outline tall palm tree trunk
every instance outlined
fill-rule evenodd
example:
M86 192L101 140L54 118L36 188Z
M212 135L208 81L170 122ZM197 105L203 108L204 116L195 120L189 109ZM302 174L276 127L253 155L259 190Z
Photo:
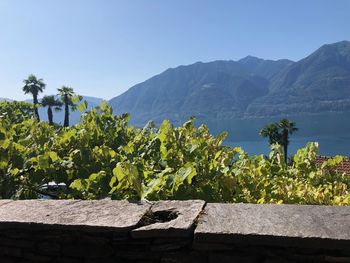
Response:
M64 127L69 127L69 102L67 94L66 94L64 98L65 108L65 114L64 123Z
M284 150L284 156L285 162L287 165L288 161L287 162L288 154L288 144L284 144L283 146Z
M49 125L53 125L53 114L51 106L48 106L48 115Z
M289 144L288 137L289 137L288 130L283 130L283 142L284 156L285 162L287 165L288 151L288 142Z
M35 115L38 121L40 121L40 117L38 111L37 105L38 103L37 94L33 94L33 101L35 109L34 108Z

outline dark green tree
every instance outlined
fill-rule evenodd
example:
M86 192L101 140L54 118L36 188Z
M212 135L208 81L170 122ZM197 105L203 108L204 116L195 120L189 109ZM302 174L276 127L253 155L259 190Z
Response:
M75 111L77 107L77 105L74 98L78 98L77 99L76 101L80 101L82 98L81 96L75 95L74 90L71 88L66 86L62 86L62 87L58 89L59 94L58 94L61 98L61 100L64 105L65 114L64 121L64 127L69 127L69 121L70 109L71 107L72 111Z
M61 111L61 108L63 104L60 100L56 99L55 96L44 96L41 103L43 107L48 107L48 116L49 124L52 125L54 124L53 119L53 113L52 109L53 107L55 111Z
M288 151L289 140L289 136L299 129L296 127L295 123L287 119L283 119L276 123L271 123L267 125L260 130L259 135L263 137L267 137L269 140L269 144L279 144L283 147L284 155L285 162L287 163Z
M282 119L278 124L279 130L280 128L281 139L281 143L279 143L283 146L284 152L284 156L286 163L287 161L288 154L289 136L298 130L295 123L287 119Z
M40 119L37 106L38 104L38 94L44 90L46 85L43 81L43 79L38 79L35 75L31 74L32 75L29 75L27 79L23 80L23 81L25 84L22 89L23 90L25 94L32 94L33 98L34 110L36 118L40 121Z
M259 135L263 137L268 138L269 142L270 145L278 143L279 145L281 141L281 136L279 133L279 127L277 123L270 123L262 128L259 133Z

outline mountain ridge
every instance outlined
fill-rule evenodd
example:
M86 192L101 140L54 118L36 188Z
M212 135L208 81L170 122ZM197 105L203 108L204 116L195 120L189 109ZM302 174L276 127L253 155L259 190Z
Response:
M0 102L5 101L11 102L13 100L6 98L0 97Z
M210 62L197 62L193 64L168 69L132 87L122 94L109 101L116 113L130 112L133 123L144 124L150 119L160 121L165 118L175 121L182 121L192 115L205 119L239 118L275 116L291 114L350 110L350 41L343 41L332 44L324 45L303 59L296 61L285 59L271 60L248 56L237 61L229 60L218 60Z

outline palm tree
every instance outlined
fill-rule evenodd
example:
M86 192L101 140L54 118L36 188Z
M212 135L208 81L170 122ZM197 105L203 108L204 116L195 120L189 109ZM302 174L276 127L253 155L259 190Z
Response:
M26 79L22 81L26 84L25 85L22 89L26 95L27 94L29 93L33 95L33 99L35 115L40 122L40 119L37 107L38 101L38 94L44 90L46 85L43 81L43 79L38 79L35 75L31 74L32 75L29 75L27 79Z
M259 135L266 138L266 136L269 140L269 144L271 145L276 143L280 143L281 139L281 135L279 133L279 127L277 123L272 123L267 125L260 130Z
M282 119L278 124L278 126L281 130L281 145L283 146L284 152L284 156L286 163L287 161L288 151L289 139L289 135L293 134L296 131L298 131L298 129L295 124L295 123L287 119Z
M64 127L69 127L69 109L71 106L72 111L74 111L75 110L77 105L74 103L73 98L75 94L73 89L69 87L65 86L62 86L62 87L58 89L59 94L57 94L61 97L61 101L63 102L65 109ZM81 96L77 96L79 102L82 98Z
M53 114L52 110L53 106L55 111L60 111L63 104L61 104L63 103L54 97L56 96L44 96L41 102L42 106L47 107L48 107L48 116L49 124L52 125L54 124L53 119Z

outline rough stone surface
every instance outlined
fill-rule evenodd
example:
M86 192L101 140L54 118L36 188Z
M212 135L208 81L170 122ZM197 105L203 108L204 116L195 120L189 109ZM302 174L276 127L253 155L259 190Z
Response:
M0 206L7 204L13 201L14 200L2 199L4 200L0 200Z
M350 207L285 205L266 205L244 204L207 204L202 216L195 231L195 241L209 243L231 243L264 244L294 246L302 246L322 248L341 247L350 248Z
M164 237L190 237L193 233L193 228L195 221L204 207L205 202L201 200L192 200L188 201L166 201L158 202L152 205L151 210L154 213L161 211L171 211L177 213L177 218L174 219L168 222L156 223L138 228L133 230L131 234L133 238L141 238Z
M135 227L145 212L150 208L150 204L144 203L131 203L127 201L98 200L90 201L65 200L26 200L22 201L11 202L0 206L0 224L7 223L43 224L48 225L60 225L74 227L74 226L87 227L103 227L117 231L127 231Z
M350 262L349 208L339 207L324 207L267 205L242 205L208 204L203 213L202 207L205 203L201 201L173 201L157 202L153 204L135 204L124 201L33 201L8 202L0 206L0 263L36 263L40 262L67 263L94 263L103 262L170 263L205 262L274 263L319 262L323 263ZM195 233L196 222L200 223Z

